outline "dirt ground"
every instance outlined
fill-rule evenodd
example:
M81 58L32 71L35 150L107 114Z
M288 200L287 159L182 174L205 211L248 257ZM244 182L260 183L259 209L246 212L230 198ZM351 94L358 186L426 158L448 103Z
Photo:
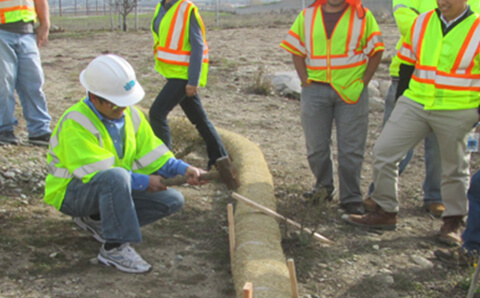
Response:
M284 250L286 256L295 260L300 297L464 297L468 289L471 269L446 268L433 258L433 250L443 246L435 241L435 234L442 222L421 210L421 184L424 173L422 145L415 152L415 156L400 180L399 194L402 208L399 214L399 225L396 231L382 233L368 232L343 224L337 200L313 211L302 204L301 192L311 189L313 179L306 160L303 134L300 123L299 102L273 93L267 96L251 94L246 91L255 81L259 71L269 74L293 70L290 55L277 47L289 27L284 25L273 28L250 28L211 30L207 33L211 61L208 86L200 91L203 103L214 125L236 132L248 138L261 148L274 179L279 211L295 220L318 225L318 232L335 241L334 245L324 246L290 230L285 231ZM200 187L178 187L186 196L186 207L175 215L143 228L143 242L134 246L140 254L153 265L153 272L141 275L125 274L98 264L95 259L100 245L85 232L77 228L70 219L42 202L45 154L47 149L26 146L0 146L0 297L235 297L229 265L226 204L233 201L224 187L214 183ZM152 68L151 39L149 31L123 33L98 32L53 34L48 45L41 50L46 81L44 87L53 124L67 107L79 100L85 94L78 81L78 74L90 60L100 54L110 52L124 57L132 64L147 94L140 106L147 110L165 81ZM382 110L372 109L370 113L369 133L362 176L362 190L366 192L371 176L371 150L381 128ZM394 23L383 23L381 27L388 49L392 50L397 36ZM183 159L197 166L206 167L205 152L201 146ZM388 57L383 62L375 77L377 81L388 80ZM19 106L16 112L20 122L16 134L26 139L24 121ZM475 154L472 159L472 172L479 167ZM177 107L171 116L185 117Z

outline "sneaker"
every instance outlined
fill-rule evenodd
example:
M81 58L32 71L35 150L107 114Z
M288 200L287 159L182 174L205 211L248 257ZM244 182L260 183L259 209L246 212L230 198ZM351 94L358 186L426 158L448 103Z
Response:
M440 242L447 244L451 246L460 246L462 242L460 229L462 225L463 221L463 216L450 216L446 217L443 217L443 223L438 234L438 238Z
M102 244L106 242L106 241L103 236L102 230L101 221L93 220L88 216L86 217L74 217L73 219L74 223L84 230L90 232L95 239L96 240Z
M18 139L17 138L14 134L13 131L3 131L5 132L0 132L0 145L7 145L11 144L12 145L18 145L19 143Z
M424 206L425 210L431 214L436 217L441 217L441 216L445 210L445 208L443 204L441 203L432 203L428 204L424 204Z
M375 211L367 213L363 215L349 214L351 215L344 214L341 218L347 222L347 223L365 228L379 229L386 230L395 230L397 222L397 217L396 213L389 213L384 211L380 208L377 208Z
M49 145L50 137L50 133L35 137L28 137L28 142L33 145L48 147Z
M107 251L104 247L104 245L101 246L100 252L97 257L99 261L103 264L107 266L113 266L117 269L124 272L131 273L143 273L147 272L151 270L151 265L144 261L141 257L128 243L125 243L120 246Z
M361 215L365 213L365 209L362 203L363 202L349 202L351 203L340 204L340 208L342 208L346 214L354 214Z
M476 262L476 258L479 254L474 251L468 252L464 247L460 247L453 249L439 249L434 251L435 256L440 260L446 264L452 266L459 266L464 267L475 266Z
M338 191L334 188L329 194L325 188L321 188L319 189L314 189L314 190L303 193L303 197L305 198L307 202L314 204L318 204L322 201L332 201Z

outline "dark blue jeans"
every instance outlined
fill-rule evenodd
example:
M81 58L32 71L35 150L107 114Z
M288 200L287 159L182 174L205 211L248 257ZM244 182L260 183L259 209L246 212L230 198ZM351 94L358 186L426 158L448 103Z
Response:
M480 252L480 216L479 218L480 210L480 171L478 171L472 177L469 189L467 193L468 201L469 205L468 216L465 230L462 235L462 238L464 242L463 247L468 251L473 251Z
M227 153L214 127L208 118L204 110L199 96L197 95L190 97L186 96L185 88L187 84L187 80L177 79L168 79L166 84L157 96L150 109L149 114L151 127L156 135L171 149L171 145L170 130L168 125L167 116L174 107L179 104L189 120L195 127L205 142L208 156L208 167L214 165L217 159L227 155Z

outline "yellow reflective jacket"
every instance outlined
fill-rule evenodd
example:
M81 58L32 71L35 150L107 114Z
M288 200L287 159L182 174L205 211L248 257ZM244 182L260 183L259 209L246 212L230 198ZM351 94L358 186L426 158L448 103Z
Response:
M35 21L36 19L35 5L33 0L5 0L0 2L0 24L11 23L21 21L26 22Z
M188 70L191 46L189 42L189 31L191 14L194 13L202 34L204 47L199 81L198 86L206 86L208 67L208 46L205 37L205 28L196 6L191 2L187 0L180 0L169 8L161 20L158 30L158 35L153 29L153 23L160 9L161 3L157 4L152 22L151 28L153 40L153 48L155 59L155 70L168 79L172 78L188 80Z
M46 160L48 171L46 179L44 201L58 209L60 209L68 183L74 178L81 179L83 183L87 183L97 172L114 167L120 167L133 172L148 175L162 167L168 159L173 157L173 154L163 142L155 136L148 122L142 113L133 107L129 107L124 111L125 117L125 124L124 128L125 134L124 155L122 159L118 157L113 143L104 125L91 109L82 100L68 109L59 120L52 134Z
M309 81L315 81L329 83L332 87L345 102L352 104L357 102L364 86L362 80L367 64L367 58L384 49L378 25L370 11L366 8L364 18L358 17L353 6L348 6L338 21L329 40L325 32L321 5L315 5L303 10L292 25L285 39L281 42L280 47L291 53L305 58L306 68Z
M423 105L426 110L458 110L476 108L480 105L480 55L479 51L480 37L480 16L475 13L470 15L457 24L444 36L442 30L440 18L434 9L418 16L406 37L397 55L401 62L408 65L414 65L415 69L411 77L408 88L403 95Z

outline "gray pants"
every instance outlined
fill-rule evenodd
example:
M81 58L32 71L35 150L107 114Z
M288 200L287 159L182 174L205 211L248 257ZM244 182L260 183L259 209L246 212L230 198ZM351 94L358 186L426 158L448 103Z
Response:
M337 136L338 160L339 191L341 204L363 201L360 189L360 178L368 127L368 94L367 87L363 90L358 102L354 104L347 104L340 98L333 88L325 84L313 84L307 87L302 88L301 101L301 117L306 143L308 161L312 172L316 178L315 189L324 187L330 192L334 189L333 168L332 156L330 147L331 143L332 124L335 120Z
M374 147L373 176L375 187L371 197L385 212L399 212L399 203L397 199L398 165L407 152L433 131L437 138L440 150L442 173L441 191L442 199L446 209L442 216L450 216L467 215L467 202L466 193L469 181L469 165L470 155L465 151L466 147L465 138L466 134L471 131L478 118L476 109L458 110L424 110L423 106L401 95L393 111Z

